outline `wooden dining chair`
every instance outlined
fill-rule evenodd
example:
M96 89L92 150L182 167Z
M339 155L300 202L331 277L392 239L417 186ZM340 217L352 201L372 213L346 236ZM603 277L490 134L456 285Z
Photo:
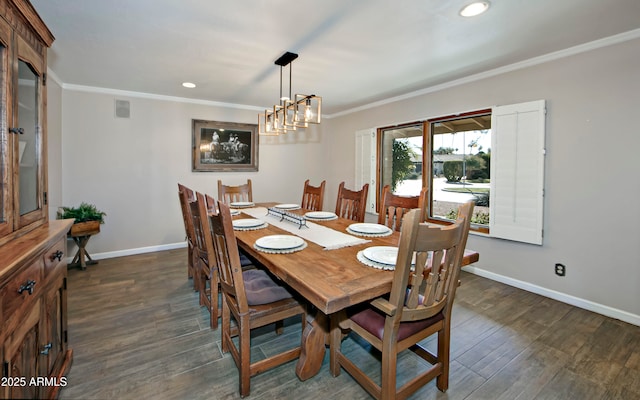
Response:
M233 202L253 202L252 189L252 184L250 179L247 179L247 183L238 186L224 185L221 180L218 180L218 200L228 205Z
M341 182L339 186L335 213L340 217L364 223L369 184L365 183L360 191L353 191L345 188L345 182Z
M215 206L215 200L209 196L206 196L198 192L196 194L196 200L189 203L190 207L195 235L194 258L195 271L194 272L194 280L196 280L199 291L199 301L201 306L207 307L210 315L210 328L217 329L220 312L219 301L219 280L217 276L217 265L210 263L210 258L208 252L207 242L211 240L208 224L208 212L211 212Z
M459 275L469 223L470 212L464 211L454 224L444 227L439 227L421 224L420 210L412 210L403 219L398 254L390 294L331 317L330 365L332 376L339 376L341 366L375 399L404 399L435 378L438 389L444 392L448 389L450 350L451 313L456 290L459 284ZM381 352L381 369L380 386L341 351L342 329L354 332ZM398 389L396 382L398 353L408 349L432 365L431 367L411 378ZM433 334L437 334L437 350L434 354L418 343ZM473 209L473 203L467 203L461 207ZM412 259L415 251L415 270L412 272ZM404 375L411 371L403 370Z
M310 181L307 179L304 184L303 195L301 204L301 208L306 209L312 211L322 211L323 207L324 190L326 181L323 180L318 187L311 186L309 183Z
M409 211L416 208L420 210L420 215L421 221L426 221L427 188L422 188L419 196L411 196L411 197L396 195L392 193L389 184L383 187L381 198L381 204L378 216L378 223L385 225L394 230L400 231L403 216Z
M194 233L189 202L195 200L195 196L193 190L179 183L178 184L178 192L185 229L187 244L187 267L188 277L193 279L194 290L198 290L197 286L197 282L194 278L193 250L194 244Z
M209 263L218 265L220 282L222 293L222 330L221 335L223 352L230 352L239 371L239 390L242 397L250 395L250 377L299 357L301 350L301 343L296 347L251 363L251 350L250 346L251 330L295 316L300 316L303 333L306 325L306 307L294 298L288 289L274 281L266 271L259 269L241 270L237 243L233 229L229 208L224 204L218 203L218 212L214 212L209 215L212 242L208 242ZM231 339L238 335L238 347ZM232 317L236 322L232 330L231 321Z

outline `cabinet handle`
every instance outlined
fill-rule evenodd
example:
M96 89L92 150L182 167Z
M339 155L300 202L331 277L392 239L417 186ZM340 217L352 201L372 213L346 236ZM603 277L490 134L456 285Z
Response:
M24 134L24 128L10 128L9 131L11 133Z
M28 291L30 296L33 293L34 287L36 283L36 281L32 280L29 279L23 286L22 284L18 290L19 295L20 294L24 291Z
M43 350L39 352L43 355L47 355L49 354L49 350L52 348L52 344L50 341L49 343L43 346Z
M50 256L50 260L53 261L57 259L59 261L61 261L62 257L64 254L62 251L58 250L55 253Z

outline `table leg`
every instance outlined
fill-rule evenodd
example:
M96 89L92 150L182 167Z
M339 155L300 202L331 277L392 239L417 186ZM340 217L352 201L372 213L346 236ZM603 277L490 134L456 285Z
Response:
M72 237L78 249L72 261L68 266L70 268L76 267L80 267L82 270L86 270L86 265L93 265L99 263L93 260L90 255L86 250L86 246L91 236L92 235L84 235L82 236L74 236Z
M327 336L327 316L320 311L316 311L314 316L308 313L307 320L307 324L302 339L302 350L296 368L296 373L299 379L303 381L316 375L320 370L325 354L325 344Z

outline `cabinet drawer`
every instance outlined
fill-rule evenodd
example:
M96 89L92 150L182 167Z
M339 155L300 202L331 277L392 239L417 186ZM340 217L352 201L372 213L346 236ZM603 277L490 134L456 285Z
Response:
M55 270L56 266L57 266L65 259L66 249L66 238L62 238L55 244L44 253L44 262L45 276L48 276L49 273Z
M43 274L43 263L42 258L38 258L38 260L20 272L1 289L0 296L2 299L3 315L5 320L12 319L13 314L23 306L31 302L31 300L37 298L44 285Z

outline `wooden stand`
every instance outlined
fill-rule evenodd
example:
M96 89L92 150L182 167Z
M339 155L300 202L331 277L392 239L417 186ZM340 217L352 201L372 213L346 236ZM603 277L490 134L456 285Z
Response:
M98 221L87 221L89 222L78 223L73 225L67 236L72 238L78 247L77 251L72 261L68 266L68 268L74 268L79 267L83 270L86 270L86 266L97 264L98 262L93 260L87 251L86 246L91 236L100 232L100 226Z

